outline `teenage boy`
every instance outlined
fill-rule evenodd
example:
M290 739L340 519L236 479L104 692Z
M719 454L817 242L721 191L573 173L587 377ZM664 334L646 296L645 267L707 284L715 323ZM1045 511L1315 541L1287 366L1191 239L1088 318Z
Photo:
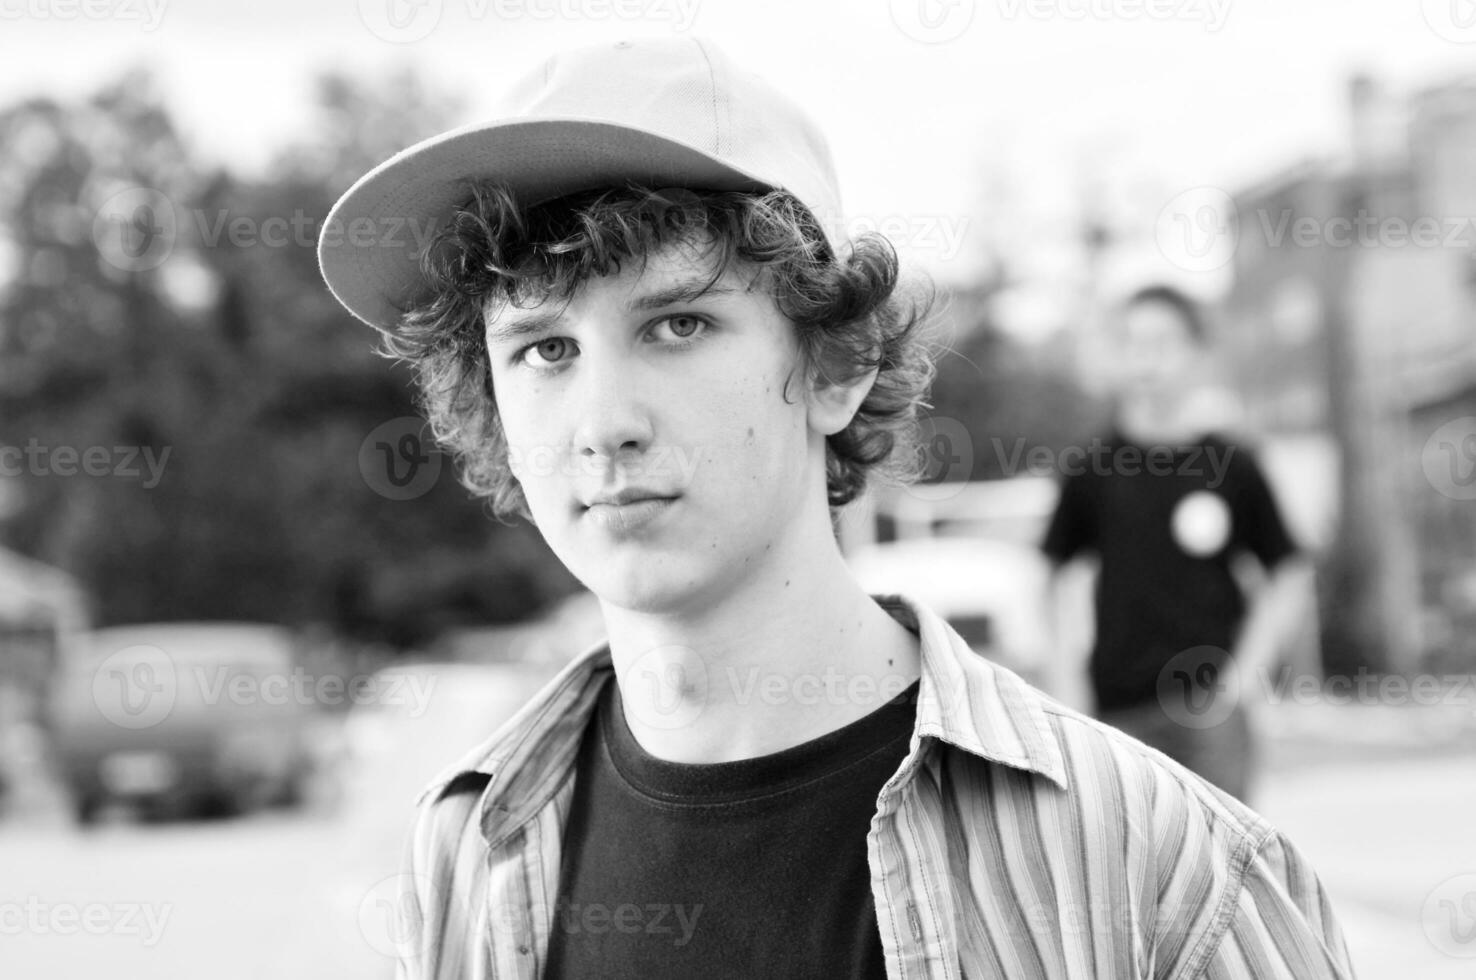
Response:
M1058 503L1042 545L1058 573L1073 557L1090 554L1098 560L1095 596L1095 635L1086 672L1070 649L1058 653L1063 699L1080 704L1080 681L1087 677L1097 717L1147 743L1242 800L1248 799L1254 760L1253 713L1266 673L1294 626L1311 576L1283 521L1269 484L1249 450L1217 434L1224 412L1216 413L1206 376L1210 345L1201 311L1187 295L1172 287L1155 284L1128 297L1112 321L1110 373L1116 396L1113 427L1064 478ZM1248 599L1243 590L1246 557L1260 564L1260 581Z
M554 57L519 86L500 120L432 139L384 163L345 194L328 222L349 232L319 247L325 277L340 300L417 366L431 423L460 457L465 481L503 512L530 516L554 552L599 598L609 639L581 655L508 724L433 782L421 798L406 868L418 926L399 959L401 977L1351 977L1343 941L1318 881L1290 843L1258 817L1137 742L1056 704L975 655L936 614L902 597L866 595L841 559L832 518L878 471L915 457L907 438L932 371L916 308L898 298L896 254L874 236L841 248L837 186L825 139L789 100L700 40L674 39L599 45ZM393 222L440 225L422 260L373 234Z

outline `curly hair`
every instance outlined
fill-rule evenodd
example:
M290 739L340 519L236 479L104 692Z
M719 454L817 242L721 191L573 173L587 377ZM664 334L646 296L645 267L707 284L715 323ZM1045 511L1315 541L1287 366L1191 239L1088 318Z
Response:
M515 514L531 519L523 493L507 464L508 446L498 416L485 335L485 314L500 305L535 306L550 300L567 302L589 278L618 273L624 261L642 262L670 245L694 246L712 269L710 287L737 261L752 267L797 333L802 364L812 380L845 385L876 369L876 380L847 428L826 438L826 494L832 513L861 494L870 473L901 485L917 478L922 464L917 445L917 417L936 371L927 325L933 300L931 290L900 290L898 257L888 241L874 233L859 237L844 258L835 255L812 212L786 192L724 192L630 186L587 192L532 206L521 206L501 184L478 180L422 255L425 296L403 313L395 333L385 335L383 354L410 362L417 379L421 406L437 439L458 461L463 485L489 502L499 520Z

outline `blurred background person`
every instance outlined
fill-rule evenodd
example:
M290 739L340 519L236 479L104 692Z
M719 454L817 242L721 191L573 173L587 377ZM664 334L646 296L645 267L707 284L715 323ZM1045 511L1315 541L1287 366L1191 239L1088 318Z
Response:
M1252 713L1261 683L1293 626L1310 572L1280 514L1268 482L1249 450L1224 433L1234 411L1210 380L1213 352L1204 317L1191 298L1171 286L1153 285L1138 290L1109 318L1106 367L1114 395L1111 426L1076 453L1061 453L1062 487L1041 546L1052 563L1051 590L1055 593L1064 564L1089 553L1099 560L1094 592L1094 637L1085 671L1078 650L1055 650L1059 695L1161 751L1239 799L1249 796L1253 755ZM1263 580L1250 583L1242 558L1249 555L1259 563ZM1055 594L1047 604L1059 620L1063 603Z

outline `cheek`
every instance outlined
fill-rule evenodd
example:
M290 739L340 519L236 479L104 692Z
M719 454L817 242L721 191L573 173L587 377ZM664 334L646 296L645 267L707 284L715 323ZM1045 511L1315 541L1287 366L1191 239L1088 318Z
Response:
M804 404L796 396L794 382L789 385L789 402L785 401L784 380L787 372L776 370L743 385L732 400L735 410L725 414L721 421L724 441L730 448L733 492L747 495L783 490L803 477L807 431Z
M537 422L538 416L534 413L514 407L512 411L499 410L499 420L507 450L507 463L509 470L522 486L532 506L534 497L545 491L551 477L560 471L551 432ZM527 400L508 398L515 405L525 405Z

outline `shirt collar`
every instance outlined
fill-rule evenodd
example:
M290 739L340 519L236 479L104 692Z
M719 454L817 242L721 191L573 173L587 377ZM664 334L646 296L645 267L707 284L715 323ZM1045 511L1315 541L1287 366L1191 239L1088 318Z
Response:
M922 663L916 735L940 740L988 761L1043 775L1064 788L1066 784L1063 752L1047 718L1044 697L1016 675L976 654L945 620L920 603L898 594L872 597L897 620L919 636ZM555 794L574 765L580 743L603 686L615 677L608 645L603 640L582 652L541 692L494 735L444 771L421 794L420 801L439 796L461 777L487 777L481 803L482 833L493 847L531 819ZM920 750L916 743L905 767Z

